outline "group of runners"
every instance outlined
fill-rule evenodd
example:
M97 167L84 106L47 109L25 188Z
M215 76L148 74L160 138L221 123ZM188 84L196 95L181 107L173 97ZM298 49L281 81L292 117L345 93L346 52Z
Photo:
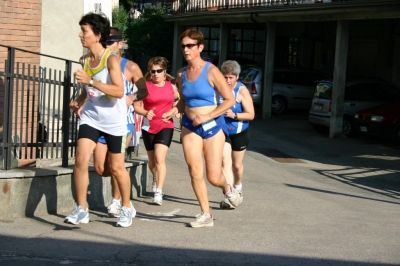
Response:
M64 219L66 223L79 224L89 223L89 211L86 200L89 181L88 166L93 153L95 171L102 176L111 176L112 192L113 199L108 208L108 216L118 218L116 226L129 227L137 213L130 199L130 178L125 166L125 151L135 130L134 112L145 117L142 127L142 137L149 161L148 167L153 175L154 204L163 205L163 187L167 176L166 157L173 137L174 125L173 117L182 114L181 127L181 141L193 188L202 212L190 223L190 227L200 227L213 226L213 217L210 211L206 183L204 177L203 158L205 163L205 172L207 180L214 186L220 188L224 197L220 204L221 209L235 209L243 200L242 178L243 174L243 157L250 140L249 123L254 117L254 109L252 99L248 89L239 82L240 66L236 61L226 61L221 65L221 69L202 59L201 54L204 48L204 36L199 30L190 28L184 31L180 37L181 47L187 66L178 71L174 84L172 83L173 77L167 73L168 60L163 57L150 58L144 78L138 65L131 61L121 57L120 50L123 45L123 36L119 29L111 27L107 18L101 14L89 13L81 18L79 24L81 28L79 35L83 47L88 48L89 52L80 59L83 69L75 72L76 81L86 86L84 90L69 106L79 116L80 123L74 170L74 182L76 194L76 206L72 213Z

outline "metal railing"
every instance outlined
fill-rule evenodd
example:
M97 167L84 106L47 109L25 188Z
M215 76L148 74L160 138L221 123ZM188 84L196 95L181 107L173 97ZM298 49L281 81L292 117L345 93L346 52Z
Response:
M8 46L0 45L0 47L7 48L7 58L4 63L4 69L0 68L0 90L4 89L3 108L0 112L3 111L3 130L0 134L1 140L0 146L1 160L0 168L7 170L24 165L32 165L37 166L37 160L45 159L54 160L61 160L61 166L68 166L68 159L75 156L77 133L77 118L72 116L68 104L80 92L81 86L74 79L72 72L75 63L80 66L78 62L48 55L29 51ZM37 64L32 64L25 62L18 62L18 58L22 59L29 56L51 58L64 65L64 70L58 70L42 67ZM17 52L20 57L16 57Z
M235 9L240 8L263 7L275 6L284 5L292 5L313 4L324 3L337 2L352 1L350 0L177 0L172 2L172 7L170 11L171 14L187 13L192 12L197 12L214 10Z

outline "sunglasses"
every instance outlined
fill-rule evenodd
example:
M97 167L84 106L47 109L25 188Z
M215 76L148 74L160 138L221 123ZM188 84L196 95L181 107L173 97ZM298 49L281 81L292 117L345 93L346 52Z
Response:
M155 70L150 70L148 71L152 74L158 73L161 73L165 70L163 69L159 69Z
M181 48L184 50L186 46L188 49L194 48L192 47L199 45L197 44L189 43L191 44L181 44Z
M122 40L117 40L111 39L113 40L109 40L105 41L106 46L107 45L111 45L115 43L116 42L118 42Z

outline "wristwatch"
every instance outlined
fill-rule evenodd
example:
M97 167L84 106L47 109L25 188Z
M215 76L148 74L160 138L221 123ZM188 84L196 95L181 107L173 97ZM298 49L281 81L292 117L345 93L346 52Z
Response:
M94 82L94 80L92 78L89 82L90 85L92 86Z
M238 120L238 117L236 112L234 115L234 119L237 120Z

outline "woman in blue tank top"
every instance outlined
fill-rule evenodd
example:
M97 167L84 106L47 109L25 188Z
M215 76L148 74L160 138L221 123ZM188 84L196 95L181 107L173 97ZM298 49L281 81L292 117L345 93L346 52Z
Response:
M228 60L222 64L221 71L225 78L227 83L231 89L235 98L235 103L224 115L226 126L227 135L224 147L223 156L223 172L227 180L228 184L233 184L234 188L240 193L240 204L243 199L242 187L243 165L243 159L248 145L250 141L249 125L249 121L254 119L254 115L255 115L253 102L249 90L240 82L238 80L241 69L239 64L235 61ZM224 209L234 209L235 207L226 198L220 203L220 207ZM219 103L224 102L221 97Z
M182 144L185 157L191 178L192 186L200 205L201 211L194 221L190 223L190 227L196 227L213 226L213 217L210 213L206 184L203 175L203 153L206 166L206 175L209 182L214 186L221 188L225 196L230 203L235 206L239 205L240 197L239 193L226 183L226 179L222 174L222 154L225 137L223 130L225 128L223 114L235 103L234 98L222 74L217 67L205 61L201 57L201 53L204 48L204 37L202 33L195 29L188 29L181 34L180 38L183 55L188 64L185 68L179 70L177 76L177 85L181 92L181 97L176 107L162 116L167 120L178 113L185 113L182 119ZM222 104L218 105L218 94L224 99Z

